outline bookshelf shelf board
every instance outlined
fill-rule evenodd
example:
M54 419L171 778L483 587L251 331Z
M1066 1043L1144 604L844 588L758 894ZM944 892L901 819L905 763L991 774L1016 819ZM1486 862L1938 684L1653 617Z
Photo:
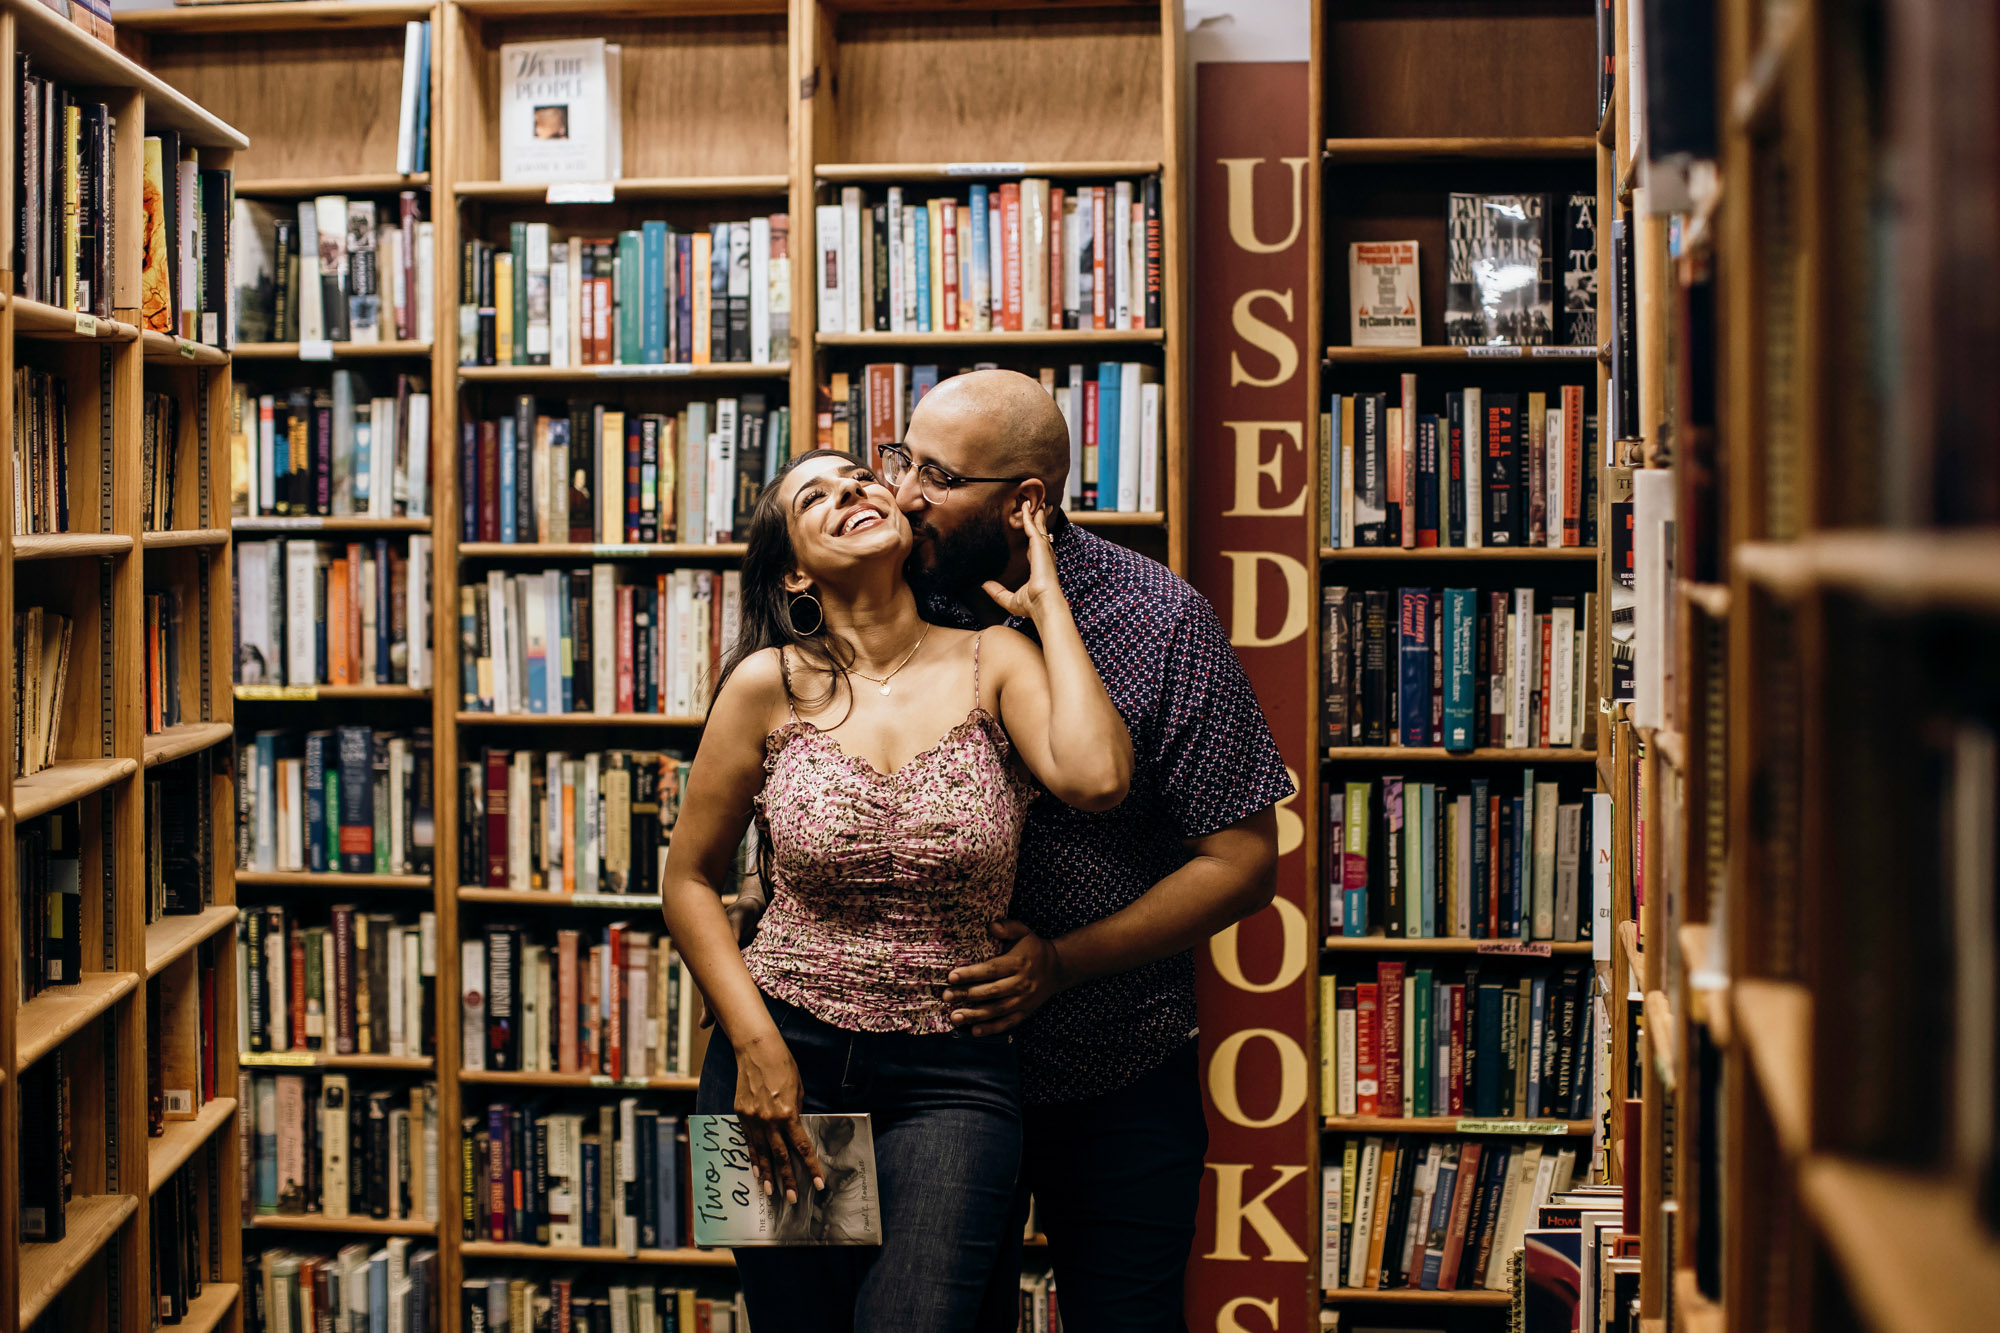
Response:
M476 725L537 726L593 726L616 727L699 728L705 725L705 717L698 715L685 716L653 713L518 713L504 714L474 711L460 711L456 719L460 727Z
M1073 512L1065 510L1066 517L1084 527L1125 527L1158 526L1166 522L1166 515L1159 511L1126 511L1096 510Z
M15 25L15 49L31 56L39 72L68 84L133 89L144 95L145 123L149 132L162 128L178 130L192 146L244 150L250 145L244 135L117 49L74 26L67 17L33 0L7 0L5 6Z
M141 330L142 358L149 363L179 364L183 363L201 366L220 366L229 364L230 353L214 346L150 330Z
M1810 1149L1811 1048L1812 1001L1804 985L1739 977L1732 986L1735 1031L1748 1048L1751 1063L1782 1151L1796 1159Z
M1367 1303L1455 1306L1499 1306L1508 1304L1511 1299L1509 1292L1478 1289L1443 1291L1414 1290L1407 1288L1385 1289L1340 1288L1322 1291L1325 1304Z
M404 22L429 19L433 6L408 0L293 0L275 3L225 3L177 5L172 8L120 12L116 18L120 31L202 35L230 32L265 32L314 28L367 28L401 26Z
M872 163L822 163L812 168L815 179L827 183L885 183L1026 177L1049 178L1136 177L1160 172L1161 164L1156 160L1081 160L1077 161Z
M133 547L133 538L123 534L73 532L13 537L13 557L15 561L105 557L129 553Z
M174 1327L176 1333L208 1333L220 1325L234 1306L239 1296L240 1288L236 1284L204 1282L201 1294L190 1302L186 1315Z
M208 906L201 913L166 916L146 927L146 977L152 977L204 941L226 930L236 920L237 910L231 903Z
M1799 1181L1803 1202L1826 1239L1868 1326L1886 1333L1926 1333L1938 1329L1990 1327L2000 1300L2000 1242L1975 1214L1969 1189L1948 1179L1816 1155L1804 1164Z
M430 1056L400 1056L373 1054L343 1054L321 1051L247 1052L238 1055L239 1065L245 1068L320 1068L412 1072L428 1073L434 1066Z
M1944 609L1989 613L2000 610L2000 531L1982 529L1958 533L1822 533L1791 543L1747 542L1734 549L1735 566L1751 581L1778 595L1796 596L1821 588L1862 595L1904 609Z
M733 1268L734 1260L730 1252L686 1248L669 1250L641 1249L631 1256L614 1247L552 1246L511 1242L474 1241L461 1243L460 1254L469 1259L535 1259L547 1261L625 1264L656 1264L689 1267Z
M662 902L660 895L620 894L573 894L557 891L514 890L510 889L463 885L458 888L456 895L461 902L472 902L545 907L622 910L659 910Z
M27 1328L118 1233L126 1221L136 1213L139 1201L132 1195L83 1195L71 1199L65 1211L65 1239L48 1243L25 1242L20 1246L18 1318L20 1328Z
M182 529L144 532L141 538L142 547L147 550L221 547L228 544L230 537L229 530L220 528Z
M253 198L306 198L325 194L358 195L385 193L407 189L429 189L430 172L405 175L389 173L317 177L273 178L237 182L235 189L237 196ZM297 7L294 2L270 7L290 9ZM156 10L142 12L160 14L186 11ZM235 353L240 357L245 349L240 344Z
M1644 975L1644 961L1638 942L1636 921L1628 920L1620 923L1617 930L1619 946L1625 958L1632 988L1638 988Z
M1376 1134L1388 1133L1491 1134L1554 1137L1587 1136L1593 1132L1595 1120L1528 1119L1513 1117L1401 1117L1327 1116L1322 1123L1325 1131Z
M657 1076L641 1079L614 1079L609 1076L575 1072L525 1071L493 1071L462 1069L459 1073L460 1084L552 1088L580 1088L641 1089L677 1091L694 1091L700 1079L692 1076Z
M218 1097L203 1105L194 1119L167 1121L162 1135L148 1139L149 1194L156 1193L193 1154L197 1149L207 1142L235 1111L237 1104L233 1097Z
M56 341L128 342L139 338L140 330L135 326L112 319L99 319L18 295L7 298L14 317L14 330L17 336Z
M344 515L340 516L236 516L230 521L234 533L253 535L263 534L276 535L328 532L389 533L430 533L432 520L427 517L393 517L383 518Z
M1375 364L1390 365L1435 363L1496 365L1573 363L1593 365L1599 361L1600 349L1596 347L1476 347L1423 345L1376 347L1328 346L1324 350L1325 360L1341 364Z
M320 685L287 687L279 686L234 686L234 698L240 701L257 702L304 702L328 699L357 699L409 700L430 698L428 689L404 685L384 684Z
M732 558L739 558L748 550L744 543L716 543L708 544L674 543L634 544L465 542L458 545L457 552L461 558L581 558L594 560Z
M19 1074L134 991L141 978L130 972L85 972L77 985L49 987L23 1003L18 1010L15 1073Z
M130 758L117 758L62 761L31 776L15 778L13 813L17 822L29 819L95 793L138 771L138 763Z
M789 362L724 362L703 364L685 363L574 366L566 367L518 365L462 365L457 368L461 382L581 382L639 380L780 380L790 376Z
M336 342L331 344L332 356L335 361L363 358L386 358L401 357L427 360L432 354L433 343L426 341L408 341L388 340L375 342ZM235 350L235 358L240 361L298 361L301 344L296 342L242 343Z
M619 178L608 183L617 198L783 197L789 191L789 177L781 174L684 177ZM543 184L482 180L456 182L453 192L463 201L544 203L551 187Z
M438 1224L420 1219L382 1219L367 1217L329 1218L319 1214L281 1215L257 1215L244 1223L245 1227L273 1231L296 1231L424 1237L435 1236Z
M1439 747L1372 746L1346 746L1323 751L1323 764L1349 761L1380 762L1412 761L1568 763L1589 763L1595 760L1595 751L1567 748L1477 748L1468 752L1456 753Z
M1412 560L1453 562L1458 561L1536 562L1557 561L1595 562L1598 554L1597 547L1436 547L1405 548L1395 547L1320 548L1321 561L1334 563Z
M904 332L821 333L815 335L815 343L822 348L872 347L889 349L900 347L983 346L1017 345L1022 346L1065 346L1161 344L1165 341L1164 330L1154 329L1114 329L969 332Z
M1362 936L1328 935L1322 942L1322 949L1328 952L1481 954L1502 957L1538 957L1543 947L1550 956L1588 955L1592 947L1591 941L1523 941L1519 940L1453 937L1389 937L1377 932ZM1522 945L1534 946L1521 950Z
M644 19L782 14L786 12L785 0L606 0L591 7L591 17ZM576 0L461 0L460 9L467 14L481 19L498 20L547 16L572 17L576 14Z
M1664 991L1652 990L1645 993L1643 1004L1645 1029L1644 1036L1649 1055L1664 1086L1671 1091L1677 1086L1678 1069L1677 1054L1679 1037L1672 1005Z
M430 875L412 874L352 874L336 872L272 871L237 869L234 876L237 887L364 890L414 890L429 893L432 883Z
M1339 163L1400 163L1431 160L1498 159L1593 160L1596 144L1594 136L1514 136L1506 137L1434 137L1328 138L1323 152L1327 161Z

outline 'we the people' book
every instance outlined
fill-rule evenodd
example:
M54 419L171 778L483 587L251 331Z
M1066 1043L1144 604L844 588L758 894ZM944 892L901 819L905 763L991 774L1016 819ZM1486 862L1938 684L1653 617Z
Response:
M688 1117L691 1159L691 1189L695 1245L705 1247L828 1245L880 1245L883 1235L871 1123L869 1115L809 1114L801 1117L823 1167L824 1190L814 1190L802 1162L793 1154L794 1175L803 1184L797 1204L788 1204L781 1192L767 1195L752 1173L750 1157L737 1115L694 1114Z

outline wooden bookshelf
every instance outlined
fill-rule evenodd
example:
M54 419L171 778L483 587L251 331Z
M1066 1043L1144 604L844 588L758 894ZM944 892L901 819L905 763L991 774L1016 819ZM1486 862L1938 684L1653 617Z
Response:
M210 106L35 0L0 0L0 47L47 79L106 103L122 129L109 166L114 205L110 319L87 316L8 291L0 299L0 404L16 412L17 372L30 366L62 378L71 427L63 467L72 500L67 533L0 534L0 621L40 605L74 622L53 763L30 775L0 772L0 911L11 945L0 957L0 1198L22 1200L23 1082L50 1074L59 1051L67 1080L74 1191L60 1242L23 1242L19 1207L0 1215L0 1332L13 1333L34 1323L145 1333L153 1327L148 1196L176 1169L199 1174L204 1195L232 1200L239 1191L235 1148L209 1156L194 1149L234 1132L235 1099L217 1095L160 1139L148 1138L148 990L194 976L201 954L213 963L217 997L214 1061L218 1087L234 1091L234 891L221 830L204 829L212 868L202 912L148 921L148 783L200 763L230 734L231 702L221 664L230 661L227 418L232 362L225 350L141 329L142 134L175 130L205 168L230 168L249 142ZM34 821L75 802L80 806L80 983L45 987L25 1000L21 936L28 893L17 840ZM170 590L180 598L178 725L148 736L144 691L147 594ZM173 531L143 531L144 394L169 394L177 416ZM240 1245L234 1210L224 1207L198 1220L208 1295L192 1328L235 1327ZM23 208L15 129L8 130L0 203L11 247ZM204 773L215 808L233 809L232 779L225 763ZM13 452L0 459L0 488L14 490L27 460ZM0 679L14 679L16 638L0 635Z

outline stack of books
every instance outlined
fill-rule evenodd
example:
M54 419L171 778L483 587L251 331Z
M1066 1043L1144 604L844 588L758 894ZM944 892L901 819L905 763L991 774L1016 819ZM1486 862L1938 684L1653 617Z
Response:
M60 1242L66 1237L66 1210L74 1195L75 1125L72 1115L70 1057L66 1046L59 1046L18 1074L19 1120L19 1225L21 1242Z
M396 374L391 392L375 392L364 376L344 369L332 372L328 387L257 394L240 385L234 389L232 450L235 455L232 512L242 516L299 516L420 517L427 516L431 474L431 399L424 376Z
M238 1034L243 1052L313 1052L346 1055L426 1056L434 1051L437 964L436 921L432 912L402 915L366 913L347 903L331 906L324 925L306 925L281 904L246 907L239 912Z
M414 1248L410 1237L392 1237L380 1249L357 1243L342 1247L336 1255L310 1254L279 1247L243 1255L244 1333L289 1333L312 1328L387 1329L395 1326L410 1333L441 1328L437 1250L431 1247Z
M201 1295L208 1251L201 1234L201 1220L207 1215L202 1203L202 1178L200 1169L185 1163L162 1186L154 1190L149 1201L149 1231L151 1288L157 1327L173 1326L186 1318L194 1301Z
M701 1330L705 1333L748 1333L748 1318L740 1295L732 1299L699 1295L694 1289L642 1284L604 1284L557 1276L546 1281L482 1276L462 1281L460 1329L471 1331L522 1327L516 1312L523 1312L538 1327L546 1316L550 1329L589 1333L609 1333L613 1330Z
M433 750L430 728L419 727L407 732L356 725L299 733L267 728L237 747L237 866L243 870L407 874L428 874L434 861Z
M75 985L81 981L82 915L81 808L73 803L17 827L16 835L23 993L27 999L53 986Z
M143 147L144 175L142 229L141 318L144 329L224 348L232 347L235 331L230 284L233 220L233 173L227 168L201 168L196 148L184 145L176 131L164 130L145 139ZM51 300L77 310L87 309L80 303ZM50 285L49 291L67 291L67 279L60 286ZM32 197L48 198L37 189Z
M229 945L207 940L147 981L148 1069L148 1136L161 1137L169 1123L191 1121L221 1093L218 1081L216 950Z
M232 284L242 343L431 341L435 324L433 223L423 217L423 198L415 191L402 191L392 207L369 199L328 194L289 205L240 198L235 205L238 251Z
M17 718L13 731L15 777L25 777L41 771L56 762L74 621L68 617L37 605L17 610L14 616L15 651L12 686Z
M566 1247L609 1248L634 1256L641 1250L681 1248L687 1238L684 1223L689 1208L687 1131L682 1117L642 1106L636 1096L575 1111L498 1100L460 1123L471 1167L462 1184L461 1219L463 1239Z
M578 752L487 749L460 767L460 871L466 882L493 888L589 895L657 895L657 860L677 821L691 763L674 752L621 750Z
M182 759L146 770L145 805L148 855L146 869L147 889L145 918L149 923L167 916L199 914L212 901L213 843L214 833L211 784L214 773L214 751L205 749Z
M68 401L65 377L28 366L16 366L14 380L13 419L14 435L14 529L16 536L63 532L69 529L68 440Z
M438 1176L436 1085L429 1083L390 1090L355 1088L346 1073L267 1073L244 1070L238 1077L249 1086L238 1115L240 1131L248 1139L250 1169L243 1174L245 1218L267 1215L390 1219L437 1220L438 1201L426 1193Z
M430 631L431 537L412 534L407 540L407 553L389 538L347 543L302 539L239 542L234 548L237 567L238 685L404 685L427 689L430 678Z

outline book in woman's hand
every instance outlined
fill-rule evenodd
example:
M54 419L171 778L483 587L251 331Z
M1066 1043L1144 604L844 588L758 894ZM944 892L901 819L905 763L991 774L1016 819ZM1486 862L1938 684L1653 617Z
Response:
M869 1115L810 1114L801 1117L822 1166L823 1189L812 1189L809 1171L794 1152L792 1164L795 1178L803 1183L797 1204L787 1203L782 1194L766 1195L755 1176L738 1116L697 1114L689 1117L695 1243L699 1246L828 1245L880 1245L883 1238L871 1124Z

